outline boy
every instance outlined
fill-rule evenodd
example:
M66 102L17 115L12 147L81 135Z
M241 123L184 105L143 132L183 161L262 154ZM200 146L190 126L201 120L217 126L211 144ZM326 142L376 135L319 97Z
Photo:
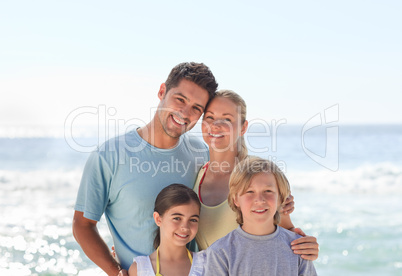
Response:
M290 186L284 174L275 164L262 158L250 156L238 164L233 171L230 178L228 202L230 206L237 214L237 220L239 227L214 243L207 250L207 256L205 268L205 275L282 275L286 276L295 275L317 275L312 262L303 259L292 252L290 243L301 236L278 226L280 216L278 211L290 192Z

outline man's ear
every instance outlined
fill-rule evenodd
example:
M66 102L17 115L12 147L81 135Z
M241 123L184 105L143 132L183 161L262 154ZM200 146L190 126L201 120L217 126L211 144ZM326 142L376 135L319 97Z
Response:
M160 216L158 212L154 212L153 215L154 220L157 226L160 226L161 224L162 217Z
M161 100L165 97L166 93L166 87L165 83L162 83L158 92L158 98Z
M241 131L241 135L244 135L246 133L248 126L248 122L246 119L242 126Z

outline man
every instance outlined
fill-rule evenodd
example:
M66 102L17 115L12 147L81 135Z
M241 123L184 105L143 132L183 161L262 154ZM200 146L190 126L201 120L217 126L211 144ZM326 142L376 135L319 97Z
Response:
M190 62L180 64L173 68L165 83L161 84L158 94L160 101L155 115L147 125L134 131L108 141L90 156L85 167L78 194L73 222L73 234L87 256L109 275L117 275L121 269L128 269L134 257L140 255L148 255L152 252L153 236L156 226L153 220L153 204L158 193L165 187L173 183L182 183L192 188L200 166L208 160L208 148L198 139L183 134L191 129L196 123L204 111L208 102L212 99L218 86L212 73L207 66L201 63ZM113 257L107 245L100 236L96 225L104 212L112 236L119 263Z

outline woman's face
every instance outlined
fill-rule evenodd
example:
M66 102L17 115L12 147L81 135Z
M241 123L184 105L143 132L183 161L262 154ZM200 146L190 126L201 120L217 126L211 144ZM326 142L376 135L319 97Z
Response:
M247 127L246 123L242 125L241 121L240 110L241 112L240 106L237 105L229 99L221 97L216 97L211 102L205 112L202 124L202 129L204 141L208 144L210 151L213 150L222 152L229 150L233 150L237 152L237 142L240 136L242 136L245 132Z

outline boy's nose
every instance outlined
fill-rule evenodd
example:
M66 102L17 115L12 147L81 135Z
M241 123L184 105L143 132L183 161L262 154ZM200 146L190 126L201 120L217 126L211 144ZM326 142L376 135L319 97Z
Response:
M256 202L265 202L266 201L263 195L261 194L257 194L256 198L255 199Z

